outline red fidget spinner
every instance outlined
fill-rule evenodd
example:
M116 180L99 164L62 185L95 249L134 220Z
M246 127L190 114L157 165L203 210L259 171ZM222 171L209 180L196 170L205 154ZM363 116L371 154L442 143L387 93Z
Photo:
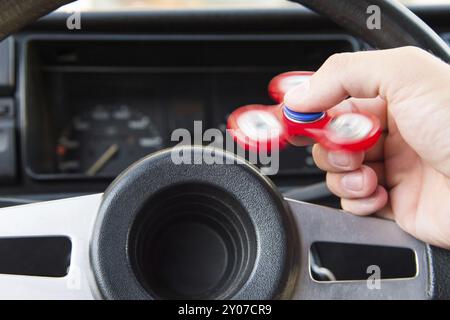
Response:
M227 126L235 141L247 150L256 152L260 150L270 151L275 148L282 149L287 146L289 142L296 137L306 137L311 138L331 150L338 151L338 150L355 152L369 149L377 142L381 134L379 119L371 114L359 112L338 113L332 116L326 112L314 113L300 113L292 110L283 102L285 94L291 89L308 80L314 74L311 72L287 72L276 77L269 83L269 95L278 104L274 106L256 105L250 105L239 108L230 115Z

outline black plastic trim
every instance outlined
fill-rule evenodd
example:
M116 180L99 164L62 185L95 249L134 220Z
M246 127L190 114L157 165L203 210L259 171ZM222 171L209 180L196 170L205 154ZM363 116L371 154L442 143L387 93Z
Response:
M42 181L72 181L76 180L83 181L105 181L109 180L105 178L90 177L80 174L42 174L33 171L29 163L29 152L27 149L27 123L31 120L27 118L27 84L28 66L27 66L29 47L30 42L42 40L60 41L127 41L206 41L280 41L297 41L301 46L301 41L322 41L339 40L348 42L351 46L353 51L357 51L361 49L361 44L356 38L343 34L276 34L270 35L250 34L159 34L70 34L56 33L58 34L27 34L20 37L21 51L19 58L19 77L21 80L19 94L20 97L18 106L19 110L20 120L19 132L21 139L21 149L22 161L26 175L32 179Z

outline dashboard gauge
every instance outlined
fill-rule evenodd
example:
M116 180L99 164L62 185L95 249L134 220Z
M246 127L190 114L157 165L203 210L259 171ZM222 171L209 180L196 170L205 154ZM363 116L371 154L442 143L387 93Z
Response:
M105 106L99 105L74 117L69 125L58 138L56 149L57 168L60 173L71 174L79 174L91 177L115 177L131 164L137 160L147 155L163 148L163 139L149 116L126 105L116 106Z

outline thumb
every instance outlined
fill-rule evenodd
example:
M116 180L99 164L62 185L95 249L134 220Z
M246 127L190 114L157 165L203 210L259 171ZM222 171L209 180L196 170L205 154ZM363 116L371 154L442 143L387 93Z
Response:
M417 51L417 48L406 47L401 49L395 49L378 51L336 54L330 57L322 66L311 78L288 92L285 96L285 104L294 111L308 113L325 111L335 106L350 96L356 98L376 98L378 95L388 101L387 95L398 87L397 79L403 75L398 75L398 67L402 60L408 55L407 51Z

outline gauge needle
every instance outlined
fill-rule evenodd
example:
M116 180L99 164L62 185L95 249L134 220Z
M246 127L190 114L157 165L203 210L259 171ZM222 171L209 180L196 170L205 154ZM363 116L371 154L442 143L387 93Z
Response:
M89 176L95 176L105 165L119 150L118 144L114 144L109 147L95 163L87 170L86 174Z

